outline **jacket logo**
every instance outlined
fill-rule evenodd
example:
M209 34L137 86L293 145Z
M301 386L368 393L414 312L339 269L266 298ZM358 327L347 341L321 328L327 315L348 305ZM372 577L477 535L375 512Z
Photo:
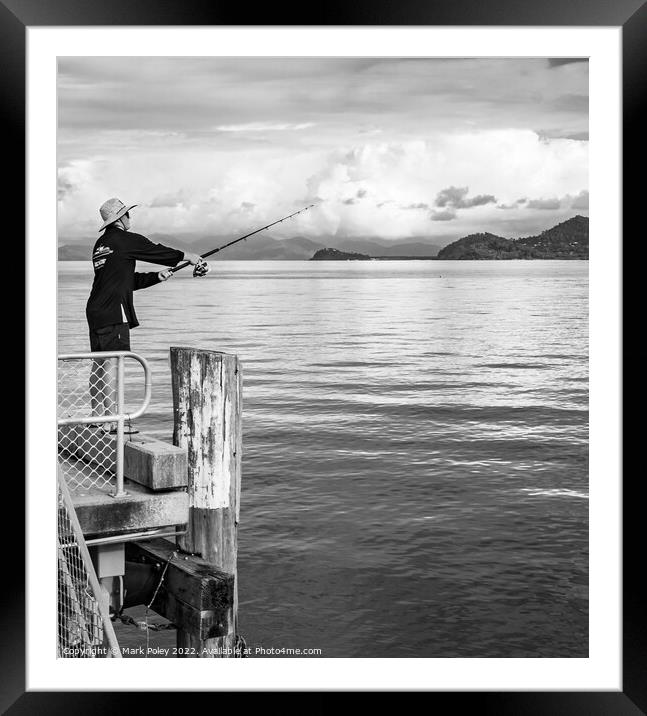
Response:
M99 245L95 250L93 253L93 258L96 258L100 256L108 255L113 253L112 249L103 245Z

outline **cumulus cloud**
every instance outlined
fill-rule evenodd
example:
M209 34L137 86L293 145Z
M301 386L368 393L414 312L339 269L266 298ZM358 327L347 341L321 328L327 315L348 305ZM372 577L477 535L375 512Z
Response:
M501 196L500 204L511 205L521 197L577 196L587 181L587 144L578 142L540 141L536 133L526 130L442 134L425 141L377 142L344 146L331 152L305 149L288 155L280 147L233 153L207 152L201 147L188 148L181 153L145 152L103 157L60 170L79 189L66 195L59 205L59 227L68 236L94 230L97 207L111 195L141 205L134 213L134 228L142 233L243 233L251 225L262 225L313 202L317 207L276 228L276 236L311 235L381 236L385 238L434 235L430 228L443 223L460 235L486 230L503 234L508 215L519 219L514 229L525 221L535 230L534 212L497 211L494 197ZM178 188L168 187L171 178ZM542 211L548 222L550 211ZM433 200L440 195L440 207Z
M503 210L525 209L545 211L554 211L567 208L584 210L588 210L589 206L589 194L588 190L582 190L575 195L568 193L560 197L543 197L531 199L523 198L518 199L514 202L498 204L496 208Z
M84 187L91 185L95 168L104 165L102 161L96 162L92 162L85 160L74 160L59 166L57 173L57 195L59 203L68 200L73 200L75 195L83 192Z
M435 205L439 207L444 207L448 205L455 205L455 203L459 202L468 194L468 187L460 188L451 186L438 193L435 200Z
M479 206L483 206L492 203L496 203L497 200L495 196L491 195L478 195L473 197L465 202L465 208L469 208Z
M469 187L459 187L451 186L444 189L437 194L435 201L435 206L440 207L451 207L457 209L470 208L496 202L496 198L492 195L479 195L468 198Z
M571 204L571 208L576 209L589 209L589 192L586 190L582 190L573 200Z

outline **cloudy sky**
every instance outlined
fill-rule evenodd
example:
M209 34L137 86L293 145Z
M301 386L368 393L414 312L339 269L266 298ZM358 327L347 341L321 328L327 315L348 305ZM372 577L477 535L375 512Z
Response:
M111 195L139 205L133 215L133 229L145 233L221 235L245 232L315 201L318 207L282 226L275 236L356 236L454 238L479 230L512 237L532 234L576 214L588 215L588 65L587 61L521 59L105 58L58 58L58 95L59 237L79 238L98 235L98 206Z

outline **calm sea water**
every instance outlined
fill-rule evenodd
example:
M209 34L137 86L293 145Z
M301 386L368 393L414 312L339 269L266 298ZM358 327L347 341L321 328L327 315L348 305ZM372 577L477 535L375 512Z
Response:
M588 261L487 262L396 261L388 262L222 262L215 262L208 277L195 281L188 272L134 295L141 326L132 332L132 348L153 364L154 397L149 412L137 422L139 429L170 441L173 432L168 346L186 345L237 353L242 361L244 380L244 446L239 553L240 629L250 647L321 648L323 657L586 657L588 653ZM59 263L59 350L88 350L84 307L92 277L89 263ZM143 633L131 627L119 630L122 644L144 643ZM150 643L174 645L174 632L158 632Z

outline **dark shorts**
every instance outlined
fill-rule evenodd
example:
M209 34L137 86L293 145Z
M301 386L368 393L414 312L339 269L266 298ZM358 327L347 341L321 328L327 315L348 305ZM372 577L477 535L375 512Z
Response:
M90 350L93 352L108 351L130 351L130 331L128 323L122 323L102 327L94 330L90 328Z

